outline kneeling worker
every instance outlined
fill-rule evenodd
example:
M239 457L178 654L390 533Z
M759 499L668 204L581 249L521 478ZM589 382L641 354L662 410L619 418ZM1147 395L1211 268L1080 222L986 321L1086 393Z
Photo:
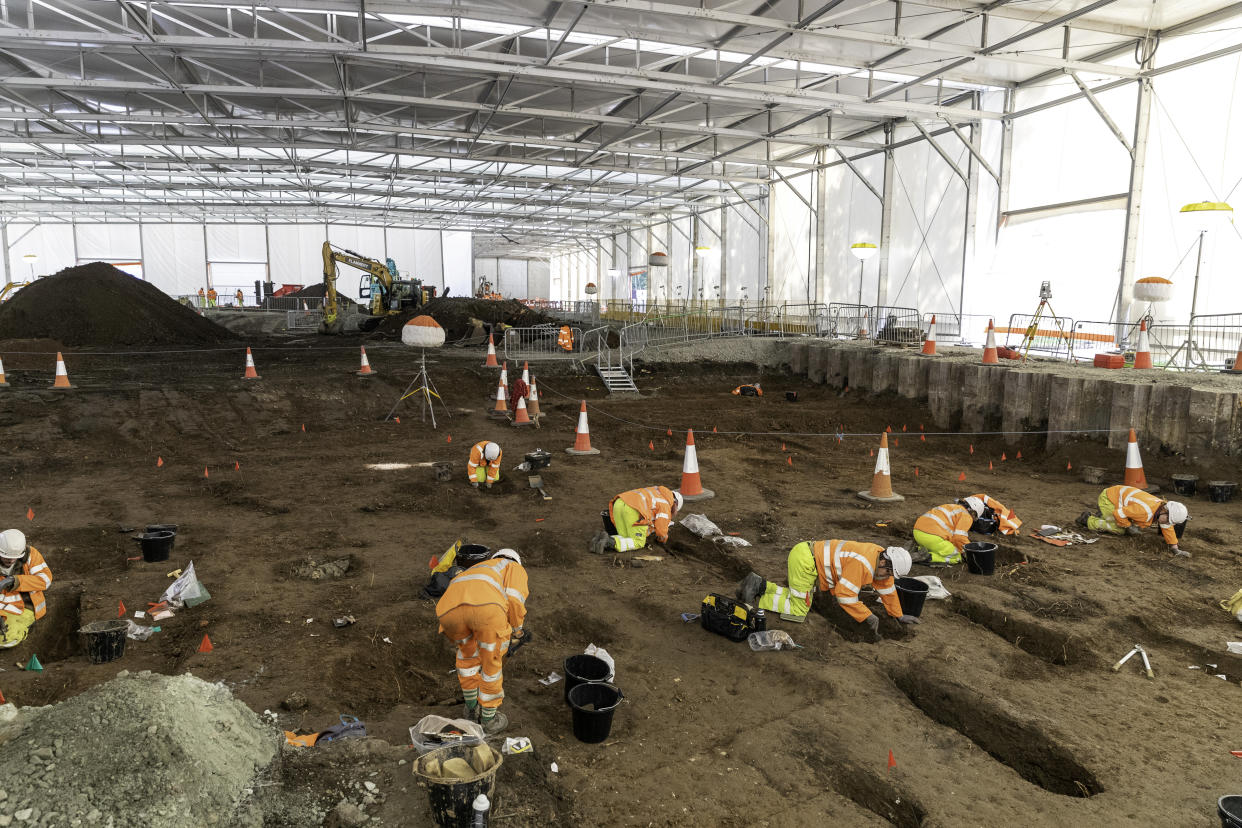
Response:
M465 702L464 718L480 721L488 735L498 733L508 725L507 717L498 711L504 699L502 670L504 658L510 647L524 636L525 602L529 593L527 574L516 551L505 548L495 553L488 559L470 567L454 577L435 606L440 630L456 647L456 667Z
M960 500L956 503L936 507L918 518L913 526L913 539L920 546L914 557L915 562L929 562L935 566L961 563L963 547L970 541L968 533L977 519L983 516L985 509L982 499L972 496Z
M1142 529L1157 524L1166 543L1176 556L1189 557L1178 545L1189 516L1186 506L1179 502L1162 500L1138 488L1118 484L1105 490L1099 495L1098 504L1102 517L1095 517L1088 511L1084 511L1077 520L1078 524L1096 531L1118 534L1139 535Z
M0 648L15 647L24 640L35 621L44 617L47 609L43 591L51 587L52 573L38 550L28 545L24 534L15 528L0 532Z
M497 443L485 440L477 443L471 448L467 469L468 478L472 486L476 488L483 482L489 488L500 479L500 465L502 457L502 451Z
M759 381L752 384L740 385L731 392L733 395L759 397L763 396L763 392Z
M611 500L608 514L613 524L614 535L601 531L592 538L590 552L601 555L612 550L624 552L645 548L650 532L654 531L656 539L661 543L666 543L673 516L681 509L683 502L681 494L663 486L652 486L621 493Z
M902 614L893 576L902 577L911 570L911 555L906 549L899 547L884 548L870 543L839 540L800 542L791 549L787 561L788 587L781 587L752 572L739 586L738 597L742 601L779 614L782 619L802 623L805 619L817 583L821 590L830 591L841 607L858 622L866 624L874 635L878 636L879 619L859 599L861 587L871 585L879 595L888 614L906 624L918 624L919 618Z
M981 493L970 496L981 501L985 509L983 517L994 517L998 522L998 532L1003 535L1018 535L1022 522L1011 509L985 493ZM971 498L965 498L968 502ZM987 514L990 509L991 515Z

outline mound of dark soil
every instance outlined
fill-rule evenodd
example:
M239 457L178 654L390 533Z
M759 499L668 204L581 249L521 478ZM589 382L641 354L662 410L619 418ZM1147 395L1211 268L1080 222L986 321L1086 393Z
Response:
M23 289L11 300L0 306L0 339L54 339L68 346L102 346L167 344L190 345L219 343L236 339L234 334L179 303L157 288L106 263L94 262L64 270L40 279Z
M385 319L375 331L380 335L400 336L401 328L411 317L422 314L429 315L437 321L445 331L446 341L451 342L469 335L473 328L472 319L492 324L503 323L513 327L527 327L549 322L556 321L529 308L515 300L489 300L460 297L437 297L417 311L404 313Z

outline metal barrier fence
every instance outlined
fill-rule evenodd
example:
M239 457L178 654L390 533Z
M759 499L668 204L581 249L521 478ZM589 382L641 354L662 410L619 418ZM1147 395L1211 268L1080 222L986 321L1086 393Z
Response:
M1215 314L1197 316L1187 325L1161 324L1149 325L1148 332L1153 362L1157 366L1181 370L1221 370L1230 364L1242 343L1242 314ZM1124 324L1112 322L1079 321L1075 324L1072 343L1074 360L1089 360L1099 353L1134 351L1138 344L1139 322Z
M1004 346L1023 350L1023 352L1034 351L1068 359L1072 357L1075 331L1074 320L1070 318L1051 315L1042 316L1038 319L1031 314L1014 314L1010 316L1008 326L996 329L997 336L1004 334Z
M870 326L869 330L874 341L888 344L915 345L922 342L923 333L918 310L914 308L887 306L875 306L870 309Z
M509 328L504 331L503 348L505 358L509 360L552 359L579 360L585 350L583 329L577 327L571 328L572 346L568 351L559 344L560 326L549 323L539 326L519 328Z
M981 344L985 342L988 323L995 318L987 315L975 314L960 314L952 312L925 312L922 316L922 327L925 332L929 330L932 317L936 317L936 337L938 342L949 344Z
M216 309L248 312L279 311L321 310L326 300L322 297L266 297L262 303L256 305L248 302L240 306L236 306L234 296L220 294L213 305L206 297L201 298L195 294L174 297L182 304L201 313L205 309Z
M287 310L286 315L286 330L299 330L310 329L317 330L325 313L321 310Z

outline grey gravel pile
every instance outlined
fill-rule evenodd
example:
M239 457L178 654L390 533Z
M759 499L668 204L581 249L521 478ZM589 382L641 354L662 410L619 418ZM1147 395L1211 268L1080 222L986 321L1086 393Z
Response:
M112 680L56 705L34 708L0 706L0 826L98 826L102 828L142 825L151 828L197 825L228 825L251 780L272 760L278 746L277 735L222 685L209 684L190 675L172 676L122 671Z

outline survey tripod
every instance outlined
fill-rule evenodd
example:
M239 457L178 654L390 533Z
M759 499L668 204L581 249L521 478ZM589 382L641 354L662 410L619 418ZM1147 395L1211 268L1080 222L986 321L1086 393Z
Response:
M1039 324L1044 318L1052 319L1057 329L1059 339L1067 345L1068 356L1072 357L1072 348L1070 336L1064 329L1064 319L1056 315L1050 303L1052 294L1050 285L1050 281L1042 281L1040 288L1040 302L1027 327L1019 347L1022 352L1022 358L1025 362L1039 332Z

